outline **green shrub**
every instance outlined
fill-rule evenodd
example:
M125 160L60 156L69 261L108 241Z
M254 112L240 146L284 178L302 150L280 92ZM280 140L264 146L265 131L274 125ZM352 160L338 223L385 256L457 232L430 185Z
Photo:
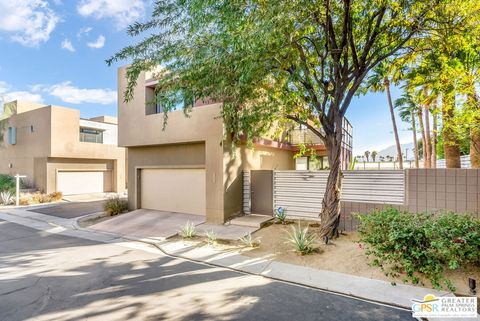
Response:
M4 174L0 174L0 192L3 191L8 191L13 194L15 194L16 184L15 178L13 176Z
M308 254L316 251L315 245L315 236L308 231L308 226L302 229L299 223L298 228L292 225L292 231L288 232L288 239L287 243L291 243L294 247L294 250L302 255Z
M239 239L241 243L248 247L254 248L260 246L261 240L260 242L260 238L254 238L250 232L249 234Z
M179 232L180 235L184 238L194 238L196 235L196 231L195 224L189 221L187 221L187 223L183 226L181 228Z
M396 277L403 275L403 282L422 283L418 275L424 275L436 289L441 289L444 285L451 291L455 290L450 280L446 279L444 275L445 269L454 270L467 265L480 263L480 222L468 215L460 215L448 212L432 214L426 213L415 213L401 212L393 207L382 210L376 210L366 215L358 215L360 222L358 230L360 237L360 241L366 245L366 254L372 259L371 264L380 267L387 276Z
M104 207L104 211L110 215L117 215L127 211L128 209L128 204L127 200L122 199L121 200L119 196L113 196L115 197L111 197L105 202Z

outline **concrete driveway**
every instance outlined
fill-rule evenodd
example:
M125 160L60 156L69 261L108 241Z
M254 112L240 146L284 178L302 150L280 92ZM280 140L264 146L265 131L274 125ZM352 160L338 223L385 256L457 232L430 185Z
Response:
M54 320L58 321L163 320L185 321L196 320L254 320L265 321L274 320L283 321L302 320L306 321L323 320L351 321L412 320L411 312L360 300L224 269L126 247L47 233L0 220L0 320L16 321L25 320L47 321Z
M105 200L100 201L82 202L62 203L51 206L38 208L29 210L29 211L43 214L57 217L70 219L78 217L103 211Z
M199 225L205 221L205 216L180 213L143 209L139 209L113 218L94 225L90 226L91 229L118 234L124 236L130 236L142 238L159 239L165 239L176 235L182 226L189 222Z

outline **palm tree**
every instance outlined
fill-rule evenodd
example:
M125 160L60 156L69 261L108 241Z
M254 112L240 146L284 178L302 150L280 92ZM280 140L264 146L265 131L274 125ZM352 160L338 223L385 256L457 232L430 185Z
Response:
M364 155L368 163L369 161L370 152L368 150L364 152Z
M415 166L417 168L419 168L419 162L418 145L416 127L416 122L415 115L417 110L417 106L412 96L408 91L404 91L401 97L395 100L395 107L400 110L400 117L403 121L411 123L412 128L414 146Z
M377 155L377 152L376 151L372 151L371 154L372 160L374 163Z
M392 101L390 89L391 82L397 83L402 75L402 70L395 68L391 62L385 60L374 69L373 72L367 80L367 86L371 91L376 92L386 92L391 118L393 130L396 146L397 151L397 155L399 162L399 168L403 170L403 164L401 147L395 118L394 107Z

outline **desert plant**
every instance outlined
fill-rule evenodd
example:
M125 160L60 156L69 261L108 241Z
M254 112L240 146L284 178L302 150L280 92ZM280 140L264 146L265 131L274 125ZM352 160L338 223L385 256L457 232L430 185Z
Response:
M30 205L31 203L31 199L25 197L21 197L19 200L19 205L23 206Z
M275 223L280 224L278 223L285 224L286 224L286 217L287 219L286 211L284 208L280 207L276 209L275 210Z
M468 215L461 215L447 212L434 214L430 213L416 213L402 212L393 208L388 208L383 210L376 210L366 215L358 215L360 223L358 230L360 235L360 241L366 245L366 253L371 259L371 265L380 267L388 277L398 277L402 275L403 281L422 284L420 274L427 278L435 288L440 289L445 286L451 291L455 290L450 280L445 277L444 273L446 269L455 270L469 264L480 264L480 222Z
M260 242L260 238L254 238L250 232L249 234L239 239L241 243L248 247L254 248L260 246L261 240Z
M32 197L32 203L37 203L41 204L46 203L50 203L52 200L50 196L46 194L40 193L35 193Z
M7 190L0 192L0 204L6 205L10 205L13 202L14 198L11 192Z
M205 235L207 239L208 244L215 244L217 240L217 236L215 232L212 230L208 231L206 231Z
M308 254L314 252L316 249L314 245L315 243L315 236L308 231L308 226L302 229L299 223L298 228L292 225L292 231L288 232L288 239L287 243L291 243L294 247L294 250L302 255Z
M111 197L105 202L104 206L104 210L107 214L112 215L117 215L127 211L128 209L128 204L127 200L123 199L122 199L118 196L113 196L115 197Z
M53 192L49 194L48 193L48 197L52 200L50 201L58 201L62 200L63 196L63 193L61 192Z
M196 231L195 224L189 221L186 222L181 228L179 232L180 236L181 236L184 238L188 238L190 239L195 237L196 235Z

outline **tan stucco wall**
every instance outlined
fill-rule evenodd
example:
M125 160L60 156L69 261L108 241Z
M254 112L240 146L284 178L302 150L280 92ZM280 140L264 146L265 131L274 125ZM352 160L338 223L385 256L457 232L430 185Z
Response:
M188 118L182 110L169 113L167 127L162 131L163 121L163 114L146 115L145 108L146 99L145 86L145 73L141 74L134 92L134 98L125 104L123 96L126 85L125 74L125 68L120 68L118 75L118 87L119 103L118 108L119 130L119 146L130 147L128 153L129 173L129 200L131 208L135 208L136 203L132 198L138 191L130 190L135 184L131 170L139 166L143 166L142 162L137 162L137 156L129 154L134 153L137 147L142 147L163 145L200 143L204 144L204 154L206 174L206 217L209 222L224 222L223 175L223 149L222 145L223 133L223 122L220 116L220 103L193 109ZM179 164L196 162L195 158L191 161L178 158L171 160ZM151 165L156 165L152 159ZM160 166L162 162L158 160Z
M79 132L80 114L78 110L57 106L42 106L38 104L19 102L13 102L21 113L14 114L7 121L8 127L17 127L17 145L8 145L6 131L4 137L4 142L0 144L0 173L28 175L27 179L33 182L37 188L47 191L54 191L56 186L51 182L55 182L55 176L51 177L52 171L47 170L47 158L56 158L75 159L71 162L82 168L94 158L104 163L108 162L116 166L112 168L113 182L113 189L118 192L125 192L125 149L112 145L80 142ZM33 132L30 130L33 125ZM11 169L8 164L12 164Z
M228 141L224 141L224 124L220 116L221 104L211 104L193 109L189 117L185 117L182 110L169 113L167 127L162 131L163 121L163 114L146 114L146 102L152 98L147 96L145 73L141 74L133 93L133 99L126 103L123 98L126 82L125 76L126 70L123 66L118 72L118 88L119 146L128 147L128 177L129 205L131 209L138 208L139 204L140 192L136 182L138 173L137 169L143 166L171 166L204 165L206 172L206 220L211 223L223 223L231 216L241 211L242 184L241 175L243 169L294 169L293 152L279 149L259 147L253 150L242 147L237 148L235 158L231 153L231 146Z
M225 143L224 154L224 209L225 220L233 215L241 213L242 209L242 174L243 170L290 170L295 169L295 163L293 157L295 153L291 151L287 150L257 146L253 148L242 146L235 148L235 153L232 153L230 148Z
M14 102L10 104L15 105L15 110L24 110L21 113L12 115L9 119L4 121L8 123L5 127L3 142L0 143L0 173L15 175L16 174L26 175L29 182L34 182L34 170L35 166L34 161L35 158L47 157L50 151L51 143L51 133L50 129L51 123L51 109L46 107L40 108L32 108L40 105L34 104L30 111L26 111L28 104L21 102ZM8 127L16 127L17 136L16 145L12 145L8 144ZM33 132L30 130L33 125Z

